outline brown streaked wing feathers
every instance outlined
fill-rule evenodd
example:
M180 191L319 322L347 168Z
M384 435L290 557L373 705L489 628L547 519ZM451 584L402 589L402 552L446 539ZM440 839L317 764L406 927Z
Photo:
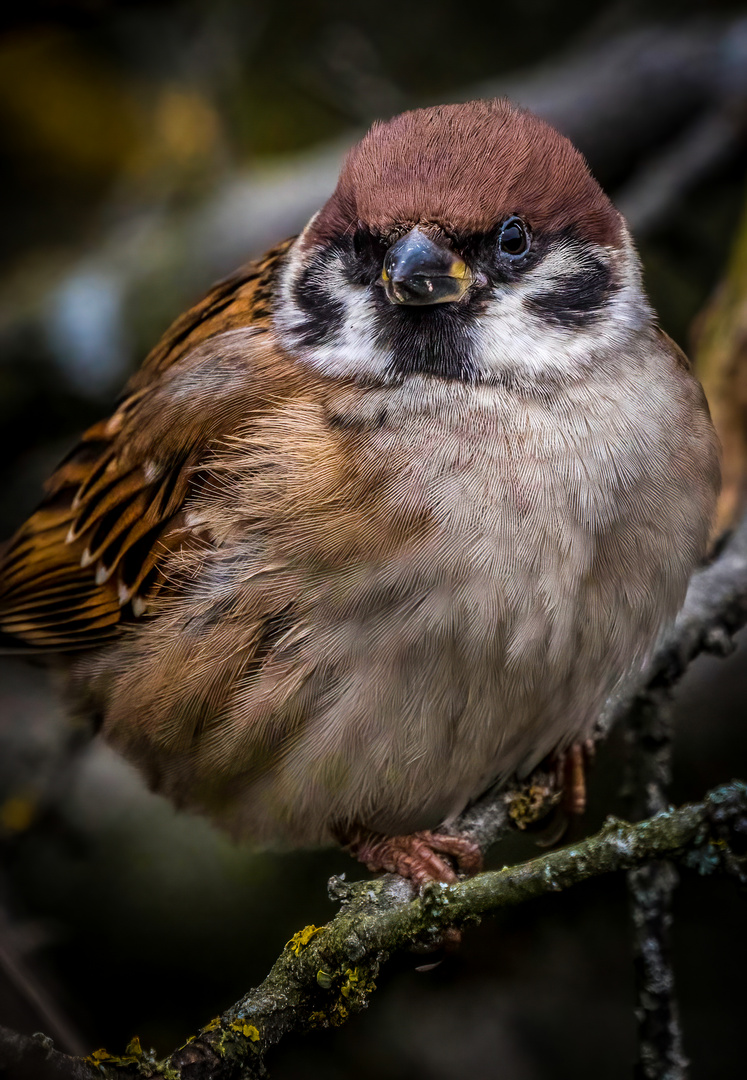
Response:
M90 428L48 481L45 500L5 547L0 560L0 644L38 652L85 649L115 636L122 621L138 615L166 583L161 567L168 553L207 539L188 525L183 507L198 479L195 472L215 441L226 437L248 412L259 408L257 378L252 369L254 335L262 335L269 325L271 286L274 270L289 245L289 240L213 288L208 295L173 324L136 373L112 416ZM244 328L248 334L226 351L211 352L209 338ZM177 400L185 379L194 387L194 400Z

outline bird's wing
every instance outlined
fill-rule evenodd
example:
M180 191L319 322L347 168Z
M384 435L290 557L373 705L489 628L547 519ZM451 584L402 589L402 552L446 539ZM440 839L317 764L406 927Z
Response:
M47 482L45 500L11 540L0 557L0 644L35 651L77 650L97 645L118 633L122 622L138 616L165 585L164 564L169 553L206 540L190 522L187 503L200 480L199 469L213 447L262 406L262 398L273 391L261 369L270 327L270 300L275 271L290 242L285 243L214 288L203 300L173 324L129 384L114 414L89 429Z

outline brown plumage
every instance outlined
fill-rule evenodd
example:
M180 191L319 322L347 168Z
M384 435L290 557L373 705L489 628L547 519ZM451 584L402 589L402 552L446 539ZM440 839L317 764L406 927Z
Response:
M257 334L268 332L268 287L277 258L288 248L288 241L251 266L221 283L172 325L132 379L114 415L90 428L48 481L45 501L12 540L2 563L2 630L38 650L77 650L111 638L119 626L164 586L161 565L168 553L197 538L193 530L185 529L183 508L196 483L193 471L213 441L233 431L243 421L251 392L247 392L244 364L223 367L211 358L200 366L197 349L214 334L251 326ZM203 380L191 401L182 397L190 379ZM201 389L213 390L205 399Z
M689 574L705 550L718 480L717 447L702 393L678 350L654 325L625 225L568 142L532 115L498 101L412 112L373 129L347 159L335 194L302 234L220 285L172 327L131 381L111 418L92 427L52 477L43 504L9 543L0 571L0 632L17 647L59 654L73 708L98 720L106 737L140 766L154 787L257 843L311 844L347 839L370 866L454 880L448 858L473 871L474 852L429 834L493 783L587 737L608 692L638 664L683 599Z
M490 229L500 215L519 212L525 205L532 208L532 225L537 231L575 226L600 245L619 242L623 222L590 173L584 159L568 140L529 111L519 109L504 100L484 100L462 105L450 105L407 112L386 123L377 123L347 156L335 192L311 227L311 235L332 238L361 221L385 233L422 220L425 206L431 219L457 236Z

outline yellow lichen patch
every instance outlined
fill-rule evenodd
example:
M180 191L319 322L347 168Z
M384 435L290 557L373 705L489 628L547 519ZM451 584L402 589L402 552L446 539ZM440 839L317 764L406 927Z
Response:
M328 1023L336 1026L344 1023L350 1014L351 1008L354 1010L363 1007L367 995L376 989L376 983L368 974L365 968L357 967L345 969L344 980L340 987L340 996L330 1010L327 1019Z
M508 802L508 811L509 815L518 828L523 830L543 819L559 801L562 795L561 791L554 791L548 786L541 784L528 784L517 791L511 792Z
M134 1036L127 1045L125 1052L126 1055L137 1057L143 1057L143 1052L140 1041L139 1036Z
M129 1042L123 1055L113 1055L103 1048L98 1049L85 1059L91 1064L99 1066L103 1063L107 1063L114 1066L124 1066L136 1064L144 1057L139 1038L135 1036Z
M289 948L297 957L313 937L324 928L311 924L295 934L286 944L286 948Z
M201 1029L202 1033L213 1031L219 1029L221 1025L220 1017L216 1017Z
M347 998L353 993L364 995L376 989L376 984L374 980L369 978L365 969L358 967L346 970L345 974L346 978L341 988L340 992L343 997Z
M231 1030L241 1033L245 1037L250 1039L251 1041L256 1042L260 1040L260 1033L257 1027L240 1020L232 1022L230 1026Z

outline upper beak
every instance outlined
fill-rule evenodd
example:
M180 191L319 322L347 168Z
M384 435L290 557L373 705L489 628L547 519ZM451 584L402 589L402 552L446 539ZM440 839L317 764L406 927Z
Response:
M392 303L411 305L429 305L459 300L473 282L473 276L464 261L447 247L435 243L416 227L396 242L386 253L381 277L388 297Z

